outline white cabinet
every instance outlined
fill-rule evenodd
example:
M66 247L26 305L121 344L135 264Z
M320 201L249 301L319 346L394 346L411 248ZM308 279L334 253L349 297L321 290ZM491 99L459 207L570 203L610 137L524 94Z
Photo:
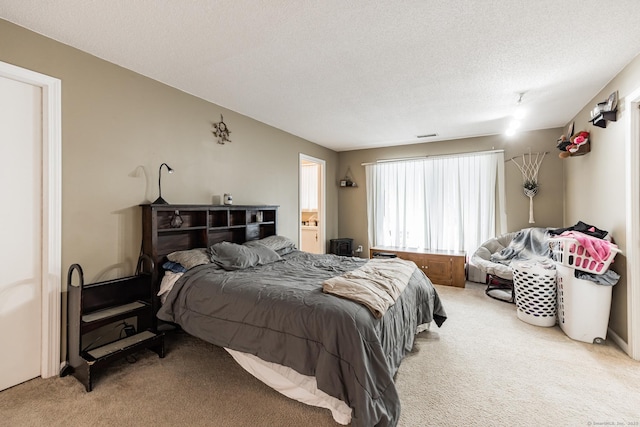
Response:
M301 226L302 238L302 246L301 250L312 253L318 254L322 253L321 248L321 243L319 240L319 234L317 226Z

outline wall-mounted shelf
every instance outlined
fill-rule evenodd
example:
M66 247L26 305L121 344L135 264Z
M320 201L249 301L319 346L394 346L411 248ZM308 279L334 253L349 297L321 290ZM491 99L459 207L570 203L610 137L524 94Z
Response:
M339 186L342 187L349 187L353 188L357 186L356 182L354 182L350 168L351 167L348 167L345 176L339 182Z
M594 125L605 129L607 125L607 121L617 121L617 110L611 111L601 112L590 120Z
M606 101L598 103L597 105L591 113L592 117L589 121L593 123L594 125L605 129L607 125L607 121L617 121L617 112L618 96L617 91L613 91Z

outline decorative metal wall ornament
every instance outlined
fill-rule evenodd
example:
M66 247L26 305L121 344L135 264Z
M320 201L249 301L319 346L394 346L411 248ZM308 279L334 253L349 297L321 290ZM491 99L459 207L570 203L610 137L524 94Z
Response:
M221 121L217 123L213 123L214 131L211 132L216 136L218 144L224 145L226 141L227 142L231 142L229 136L231 132L228 128L226 124L224 123L222 113L221 115Z

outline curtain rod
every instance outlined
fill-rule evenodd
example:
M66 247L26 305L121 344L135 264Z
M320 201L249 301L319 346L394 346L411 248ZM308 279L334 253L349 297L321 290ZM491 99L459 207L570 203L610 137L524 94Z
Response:
M361 166L374 165L374 164L390 162L396 162L411 161L430 158L442 158L462 156L475 155L504 152L504 149L500 149L496 150L491 150L471 152L456 153L439 155L431 155L411 157L406 158L386 159L382 159L371 162L361 163Z

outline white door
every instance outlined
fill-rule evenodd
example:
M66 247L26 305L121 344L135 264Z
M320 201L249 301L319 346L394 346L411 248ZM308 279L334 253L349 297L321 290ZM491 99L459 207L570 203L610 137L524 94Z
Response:
M0 158L2 162L0 169L0 198L2 205L0 212L0 257L4 266L0 279L0 342L2 346L0 353L0 391L38 376L41 371L42 257L42 88L0 76Z

